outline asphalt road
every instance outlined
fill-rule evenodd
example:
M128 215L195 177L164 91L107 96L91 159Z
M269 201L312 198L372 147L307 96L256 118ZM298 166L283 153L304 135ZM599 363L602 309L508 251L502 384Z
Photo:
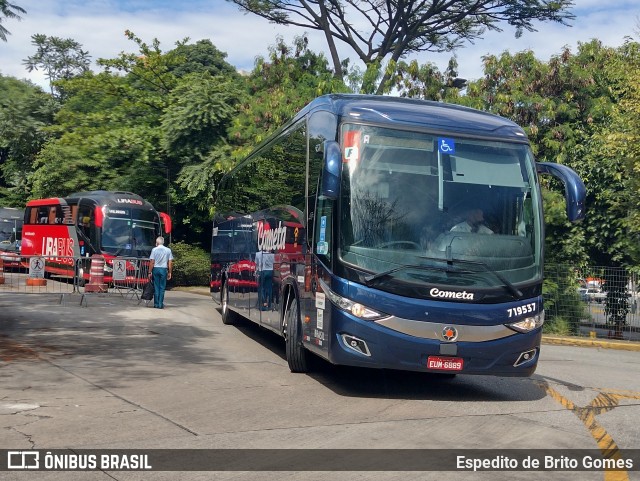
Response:
M375 456L379 449L492 449L497 455L506 449L552 449L559 456L568 449L640 449L640 352L629 350L544 344L538 371L529 379L463 376L448 380L422 374L334 367L317 361L312 374L291 374L284 358L284 343L280 338L251 324L224 326L214 303L204 294L168 291L165 310L156 310L117 295L90 298L84 308L78 295L58 296L0 295L0 449L269 449L368 449ZM639 471L490 472L306 471L254 471L250 461L246 471L206 472L143 472L121 471L0 473L2 479L57 479L136 480L140 479L309 480L542 479L611 480L640 479Z

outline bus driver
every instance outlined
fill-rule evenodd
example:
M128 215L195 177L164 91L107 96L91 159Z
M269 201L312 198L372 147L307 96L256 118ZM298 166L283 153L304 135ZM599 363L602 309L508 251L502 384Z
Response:
M466 213L465 220L453 226L450 230L452 232L471 232L483 234L493 234L494 232L484 224L484 214L481 208L473 207L468 209Z

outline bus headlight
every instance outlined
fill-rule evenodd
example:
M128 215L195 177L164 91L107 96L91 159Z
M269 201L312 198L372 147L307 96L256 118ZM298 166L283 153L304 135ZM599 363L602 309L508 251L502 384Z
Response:
M544 323L545 316L542 310L541 312L533 316L525 318L520 321L514 323L506 324L506 326L518 332L526 333L541 327Z
M370 308L362 304L353 301L347 298L341 296L332 291L324 281L320 280L321 287L329 299L331 303L341 310L351 313L354 316L364 320L373 321L388 317L388 314L381 313Z

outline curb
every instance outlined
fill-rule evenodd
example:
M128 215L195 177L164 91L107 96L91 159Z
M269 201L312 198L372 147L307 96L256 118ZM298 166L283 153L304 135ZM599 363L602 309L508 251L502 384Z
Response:
M591 347L622 350L633 351L640 351L640 342L636 342L620 340L600 339L569 337L544 335L542 337L542 343L552 345L560 345L582 347Z
M207 296L211 297L210 289L209 287L195 286L182 286L178 287L174 287L171 289L172 291L183 292Z

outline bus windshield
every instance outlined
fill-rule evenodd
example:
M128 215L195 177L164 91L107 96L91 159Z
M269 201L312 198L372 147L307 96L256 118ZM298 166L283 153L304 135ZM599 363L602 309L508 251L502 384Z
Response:
M104 219L102 234L102 250L106 253L117 256L148 257L155 244L155 240L159 233L159 218L151 212L134 209L119 209L117 210L109 210Z
M376 288L416 297L427 297L426 292L432 287L486 289L513 293L517 284L540 280L542 276L540 254L541 231L534 160L527 143L489 140L397 130L379 127L345 124L342 128L344 158L340 207L340 260L360 273L353 280L375 284Z

